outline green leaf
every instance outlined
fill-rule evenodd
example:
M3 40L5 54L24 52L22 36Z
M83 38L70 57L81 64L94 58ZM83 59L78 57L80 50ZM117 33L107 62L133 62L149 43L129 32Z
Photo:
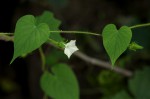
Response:
M36 20L35 20L34 16L30 15L26 15L22 17L17 21L17 22L15 30L14 39L14 51L13 60L12 58L11 63L18 57L24 54L27 54L38 48L45 42L48 40L50 33L49 34L49 29L48 25L44 23L38 24L36 24Z
M146 67L142 70L140 70L136 71L133 78L129 80L129 87L132 93L135 97L135 99L150 99L150 67Z
M102 33L103 39L103 44L105 48L106 52L107 52L111 60L112 65L114 65L116 61L119 57L127 48L128 47L131 40L132 34L132 32L130 28L126 26L122 26L118 31L116 27L114 24L110 24L106 26L105 27Z
M53 73L47 72L49 71L44 72L44 73L41 78L41 87L43 90L48 96L53 98L54 99L79 99L79 89L76 77L75 76L71 69L65 64L58 64L56 65L51 68L52 72Z
M126 91L123 90L121 91L115 95L111 98L109 99L132 99Z
M53 13L49 12L50 11L46 11L40 16L36 17L37 21L37 23L44 23L48 24L49 27L51 31L58 31L59 29L59 25L60 27L61 22L55 18L54 19ZM63 41L63 39L60 34L61 33L51 33L50 38L54 40L59 42L62 41Z

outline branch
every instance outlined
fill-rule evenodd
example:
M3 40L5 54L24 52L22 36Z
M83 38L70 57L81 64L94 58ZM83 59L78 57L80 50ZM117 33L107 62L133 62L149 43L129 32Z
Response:
M0 40L7 41L12 41L13 42L14 41L14 37L12 36L8 36L4 34L0 34Z
M96 66L102 67L107 69L112 70L123 75L129 77L131 77L133 75L131 71L120 68L117 66L116 66L112 69L112 66L108 63L104 61L93 58L86 55L81 52L77 51L77 52L73 54L75 55L79 58L84 61L92 64ZM12 41L13 42L14 41L14 37L12 36L8 36L4 34L0 34L0 40L7 41ZM53 43L52 45L54 46Z
M78 51L74 53L74 55L86 62L90 63L96 66L102 67L107 69L112 70L125 76L130 77L133 75L131 71L121 68L117 67L119 66L114 66L113 70L112 67L108 62L107 62L100 60L90 57L79 51Z
M73 54L82 60L88 63L92 63L90 64L101 67L107 69L112 70L125 76L130 77L133 75L131 71L121 68L117 66L114 66L113 70L112 67L108 62L107 62L100 60L90 57L79 51L78 51ZM53 46L57 48L59 48L54 44L53 43L52 41L51 43L47 43L48 45ZM62 50L64 49L60 49L60 48L58 49Z

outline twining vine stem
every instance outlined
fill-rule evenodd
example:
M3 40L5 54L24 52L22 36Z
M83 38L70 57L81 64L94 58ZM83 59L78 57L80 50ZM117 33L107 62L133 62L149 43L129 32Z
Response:
M74 34L72 33L77 34L85 34L99 36L103 36L100 34L91 32L77 31L50 31L48 32L55 33L67 33ZM0 40L11 41L13 42L13 36L11 36L15 34L13 33L7 33L1 32L0 35ZM43 51L41 47L40 46L39 51L41 56L42 64L42 70L45 71L45 56ZM150 26L150 23L145 23L147 24L142 24L131 26L128 28L132 29L141 27ZM49 39L50 43L51 41L57 48L58 42L54 41L53 39Z
M50 31L48 32L55 33L63 33L76 34L85 34L89 35L102 36L101 34L91 32L79 31L65 31L59 30L61 31ZM131 29L140 28L138 27L143 27L150 26L150 23L146 23L144 24L140 24L128 27ZM6 33L2 32L4 33L0 33L1 34L9 35L13 35L13 33Z
M142 27L150 26L150 23L144 23L146 24L142 24L131 26L130 25L130 29L132 29Z
M46 61L44 53L42 49L42 47L40 47L39 50L41 58L41 62L42 62L41 66L43 71L47 70L46 69L45 66L46 68ZM45 94L44 93L43 99L48 99L48 96Z
M40 46L39 50L41 58L42 64L41 66L43 71L45 71L45 68L46 62L44 53L41 47Z
M13 33L3 33L5 32L1 33L0 34L4 35L2 34L7 35L13 35Z
M58 45L58 42L54 40L49 38L48 40L53 43L53 44Z
M101 34L90 32L78 31L49 31L52 33L64 33L77 34L86 34L90 35L101 36Z

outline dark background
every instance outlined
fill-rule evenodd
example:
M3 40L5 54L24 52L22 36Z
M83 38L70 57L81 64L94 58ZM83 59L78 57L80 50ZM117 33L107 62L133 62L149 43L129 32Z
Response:
M15 28L15 24L19 17L27 14L40 15L43 11L48 10L54 13L55 17L59 19L62 23L59 29L66 30L74 30L89 31L99 33L101 33L103 28L106 24L113 23L117 25L118 27L124 25L131 26L137 24L144 23L148 23L150 20L150 0L0 0L0 32L9 32L13 33ZM43 93L39 86L39 80L42 73L40 66L40 60L38 51L35 51L30 55L24 59L19 57L11 66L9 63L12 57L13 53L13 43L11 42L0 41L0 99L42 99ZM100 99L104 94L97 88L100 88L100 85L97 80L97 77L102 70L105 69L98 67L94 67L88 64L73 56L69 62L76 74L79 81L81 92L81 99ZM150 65L149 47L150 49L150 28L146 27L133 30L133 40L144 46L144 50L135 52L128 51L124 54L122 56L119 62L124 62L123 67L133 71L146 65ZM92 57L107 61L109 60L104 49L102 45L102 40L97 37L92 36L76 35L62 35L67 39L76 39L78 40L77 44L81 50L83 52ZM123 77L121 85L126 86L126 80L129 78ZM126 58L130 57L130 59Z

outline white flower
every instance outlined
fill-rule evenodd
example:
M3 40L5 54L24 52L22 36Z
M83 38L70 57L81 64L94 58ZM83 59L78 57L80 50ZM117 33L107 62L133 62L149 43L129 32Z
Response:
M75 51L79 50L76 46L75 44L76 40L71 40L71 41L66 44L65 43L65 48L64 52L68 57L69 59L70 57Z

